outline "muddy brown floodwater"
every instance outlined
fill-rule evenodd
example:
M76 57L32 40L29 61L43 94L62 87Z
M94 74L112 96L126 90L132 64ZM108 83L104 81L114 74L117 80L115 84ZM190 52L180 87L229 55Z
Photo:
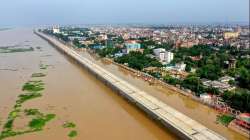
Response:
M54 113L58 117L47 124L45 131L26 134L14 137L8 138L8 140L68 140L68 129L62 128L62 124L66 121L73 121L77 126L78 136L72 139L79 140L165 140L177 139L177 137L166 130L162 128L140 111L120 97L94 77L74 63L74 62L61 54L45 41L33 34L32 29L13 29L0 32L0 46L27 46L34 47L35 51L28 52L4 53L0 53L0 122L4 123L8 114L14 105L18 95L22 93L21 88L24 83L31 79L31 74L37 72L41 72L39 65L41 63L46 65L50 65L47 70L41 70L48 76L41 78L45 84L45 89L42 97L31 100L25 103L23 108L37 108L45 113ZM25 126L25 118L22 118L15 127ZM0 124L0 131L4 127ZM41 50L35 48L41 46Z

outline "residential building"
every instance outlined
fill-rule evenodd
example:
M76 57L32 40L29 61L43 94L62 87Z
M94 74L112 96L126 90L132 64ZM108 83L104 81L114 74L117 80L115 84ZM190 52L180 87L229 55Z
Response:
M185 71L186 65L183 61L182 63L179 63L175 64L175 66L176 70L181 71Z
M236 79L234 78L229 76L226 76L219 78L219 81L224 83L228 83L230 81L234 81Z
M222 92L226 91L230 91L235 89L235 87L230 85L227 83L222 82L218 81L213 81L205 79L203 79L201 80L203 85L206 87L212 87L218 89L220 89L218 90Z
M60 33L60 28L57 26L55 26L55 28L54 26L52 30L54 34L56 34Z
M156 57L157 58L158 58L160 62L164 64L168 64L173 60L174 56L175 55L171 52L167 51L163 48L158 48L153 50L154 54Z
M153 51L156 56L159 56L161 52L165 52L166 50L163 48L156 48L158 49L154 49Z
M168 65L171 61L172 61L174 57L174 53L167 51L165 53L165 60Z
M237 38L239 36L239 32L225 32L224 35L224 39Z
M101 34L96 38L100 41L105 40L109 39L108 38L106 34Z
M199 43L199 41L197 40L185 40L181 42L180 47L187 48L193 47L194 45L198 45Z
M140 51L141 49L141 44L140 44L135 41L127 41L125 44L125 49L123 50L125 54L127 54L132 51Z

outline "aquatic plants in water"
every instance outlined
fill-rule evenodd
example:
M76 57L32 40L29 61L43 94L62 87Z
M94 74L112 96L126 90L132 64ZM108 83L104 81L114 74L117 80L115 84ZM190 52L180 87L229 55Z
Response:
M17 131L13 130L13 126L14 120L18 117L13 117L9 116L8 119L8 120L5 124L3 128L3 130L0 134L0 140L2 140L2 139L18 135L20 135L33 132L40 131L45 127L48 122L55 118L56 115L54 114L44 114L40 112L37 109L37 113L33 114L32 113L33 119L29 122L28 126L29 126L28 130L22 131Z
M2 140L6 138L14 136L43 130L47 123L56 117L56 115L54 114L45 114L41 112L37 109L26 109L22 110L21 108L23 103L29 100L40 97L42 96L42 92L44 89L44 83L40 80L32 80L34 81L29 81L24 84L21 90L26 92L27 93L20 94L17 99L12 111L8 114L7 122L3 125L3 129L1 133L0 131L0 140ZM32 119L27 126L29 130L21 131L17 131L13 130L13 125L16 119L16 118L20 117L20 116L21 111L25 116L29 116L33 118ZM37 77L44 76L39 73L32 76L33 77Z
M66 122L62 125L63 127L64 128L74 128L77 126L72 122ZM77 136L77 134L78 134L76 130L72 130L68 133L68 137L72 138Z
M29 122L29 125L30 129L35 130L42 130L46 124L46 123L55 118L56 115L54 114L49 114L45 115L41 113L38 114L40 115L35 117L38 117L33 119Z
M36 92L44 90L44 83L40 80L38 81L30 81L24 84L22 88L23 91Z
M27 92L19 95L15 105L14 104L13 109L8 115L8 117L6 121L3 125L3 129L0 133L0 140L11 137L24 134L31 133L39 131L42 131L48 122L54 119L57 116L54 114L45 114L41 112L37 109L22 109L22 104L27 101L32 99L37 98L42 96L42 92L45 88L44 87L45 84L40 80L33 80L26 82L22 87L22 91ZM13 130L13 125L15 121L20 116L21 112L25 116L31 118L30 122L27 125L28 130L21 131ZM62 126L65 128L74 128L77 126L73 123L71 122L67 122ZM67 135L72 138L77 136L77 131L73 130ZM47 75L40 73L35 73L31 76L32 78L37 77L43 77ZM39 69L47 69L48 65L45 65L41 64Z
M64 128L75 128L77 126L72 122L65 122L63 125Z
M68 137L72 138L77 136L78 134L76 130L73 130L69 132Z
M15 105L20 105L26 101L36 98L40 97L43 95L40 93L36 92L32 92L30 93L22 94L18 96L19 98L16 102L17 104Z
M36 77L45 77L47 75L43 73L33 73L31 77L33 78Z
M48 65L40 64L40 69L45 70L50 66Z
M12 47L14 48L10 47L0 47L0 53L12 53L21 52L25 52L34 51L34 48L33 47L27 48L18 48Z

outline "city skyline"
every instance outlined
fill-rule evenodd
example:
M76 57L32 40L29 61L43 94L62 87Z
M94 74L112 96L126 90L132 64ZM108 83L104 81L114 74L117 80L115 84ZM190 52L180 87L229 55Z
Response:
M192 0L185 1L181 0L170 1L156 0L158 1L140 0L135 1L129 0L108 0L104 1L92 0L86 0L82 1L78 0L57 0L51 1L47 0L39 1L25 0L21 1L13 0L3 2L0 6L0 15L1 21L0 26L32 26L36 25L67 24L127 24L131 23L152 24L176 24L174 23L183 24L190 23L195 24L218 23L249 23L249 0L243 0L239 1L235 0L219 0L221 1L212 0L208 1Z

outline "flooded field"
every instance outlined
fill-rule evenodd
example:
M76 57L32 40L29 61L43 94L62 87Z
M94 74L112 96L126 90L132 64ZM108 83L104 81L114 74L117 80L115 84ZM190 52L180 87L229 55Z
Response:
M113 140L164 140L178 139L174 135L162 128L140 111L123 99L117 95L89 73L78 66L71 60L61 54L45 41L34 35L31 29L13 29L0 32L0 47L35 48L31 51L9 52L0 53L0 131L2 131L5 123L10 112L15 104L19 95L25 93L22 89L24 84L29 81L34 79L41 80L44 84L44 88L42 96L28 101L22 104L22 109L39 109L39 111L46 114L51 113L56 115L55 119L48 122L42 131L34 132L7 138L9 140L42 140L47 139L60 140L69 139L68 135L71 130L76 130L78 135L72 139L80 140L84 139L91 140ZM22 116L14 121L13 129L21 130L26 127L30 120L27 116ZM64 122L73 122L77 126L72 129L63 127ZM47 66L45 69L42 65Z

